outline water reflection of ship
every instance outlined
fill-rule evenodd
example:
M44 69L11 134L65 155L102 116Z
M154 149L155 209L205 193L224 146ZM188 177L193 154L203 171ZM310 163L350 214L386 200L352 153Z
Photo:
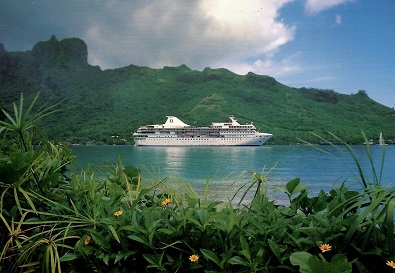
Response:
M176 174L173 172L177 172L179 176L178 172L188 163L184 161L188 160L187 159L186 154L186 149L183 147L159 147L155 149L159 149L161 151L163 151L167 169L166 173Z

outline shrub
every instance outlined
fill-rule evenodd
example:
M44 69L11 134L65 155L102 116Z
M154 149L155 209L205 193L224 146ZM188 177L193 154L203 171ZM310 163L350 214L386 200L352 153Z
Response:
M0 157L1 190L0 208L0 272L246 272L384 272L392 269L394 256L394 190L381 187L378 178L371 185L360 168L363 189L359 192L348 189L346 184L325 192L312 196L308 188L298 178L288 182L282 190L289 199L289 205L279 205L267 197L267 181L264 175L251 172L251 180L241 187L229 201L215 201L208 198L209 182L203 197L187 187L177 187L167 182L167 178L148 180L140 176L140 170L123 164L122 158L117 164L111 164L98 168L91 166L83 170L71 172L66 169L73 159L69 149L61 145L55 145L44 139L39 148L34 146L34 121L43 115L33 115L33 120L22 114L23 102L21 98L20 108L15 106L14 117L6 113L9 122L2 121L0 131L16 135L17 140L12 148L3 148ZM252 193L252 201L245 202L245 193L237 205L233 198L244 191ZM52 108L38 112L45 115ZM346 145L352 155L352 149Z

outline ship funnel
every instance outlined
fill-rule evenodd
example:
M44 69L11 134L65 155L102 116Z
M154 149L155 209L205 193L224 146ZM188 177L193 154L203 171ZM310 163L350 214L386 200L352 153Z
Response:
M181 128L190 126L182 121L178 118L174 116L167 116L167 120L165 124L164 125L165 128Z

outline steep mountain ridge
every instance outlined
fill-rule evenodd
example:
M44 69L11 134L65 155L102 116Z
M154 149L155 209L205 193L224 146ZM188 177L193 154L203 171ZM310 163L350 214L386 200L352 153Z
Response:
M216 69L206 68L202 71L193 70L184 65L157 69L132 65L115 69L102 70L98 67L89 65L87 61L88 51L85 42L77 38L71 38L58 41L54 35L47 41L37 43L32 50L24 52L7 52L0 43L0 106L9 109L10 103L18 100L21 92L29 99L40 92L41 101L45 102L49 99L55 102L66 99L62 106L71 108L47 119L41 126L54 140L74 143L125 143L118 139L127 139L131 144L131 132L144 124L163 123L166 115L175 115L187 123L193 125L208 125L213 121L226 121L228 114L233 114L242 122L253 122L261 131L274 133L274 138L268 143L296 143L301 139L312 142L319 141L310 133L313 132L328 137L327 130L352 143L362 143L361 130L370 138L377 138L381 130L387 139L395 139L395 111L376 102L369 98L365 91L359 91L353 95L344 95L331 90L324 90L312 88L292 88L278 82L273 77L251 73L242 76L225 69Z

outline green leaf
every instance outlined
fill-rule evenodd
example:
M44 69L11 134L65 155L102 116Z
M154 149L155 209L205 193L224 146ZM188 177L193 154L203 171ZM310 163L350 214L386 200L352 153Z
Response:
M157 268L161 270L165 270L165 269L162 264L162 261L164 253L163 251L161 255L157 254L155 255L147 254L143 254L144 259L145 259L151 264L146 267L148 268Z
M214 262L214 263L222 269L223 269L223 266L221 262L217 256L213 251L205 249L200 249L201 253L202 253L206 260L210 260Z
M130 239L141 243L147 246L150 246L149 242L143 238L139 237L135 235L128 235L130 236L126 236Z
M62 262L67 261L71 261L77 259L79 256L72 253L67 253L61 257L60 260Z
M322 255L320 255L322 260L320 260L316 257L307 252L295 252L290 257L291 264L300 267L300 273L334 273L332 272L340 273L352 273L352 265L347 260L346 256L342 254L337 254L333 256L330 263L326 261Z
M246 257L249 262L251 262L251 256L249 246L247 242L243 236L240 237L240 242L242 250L240 251L240 255L241 254L245 257Z
M108 227L116 240L117 240L118 243L120 243L120 241L119 237L117 233L112 225L108 225Z
M107 240L99 234L97 233L91 233L91 237L94 242L98 245L102 247L107 248L109 245Z
M300 178L295 178L287 183L286 186L287 194L290 196L292 196L306 188L306 185L300 183Z
M138 251L134 251L130 250L132 251L122 252L121 252L116 255L114 263L116 263L122 259L125 259L137 253L138 253Z
M124 172L128 177L131 181L134 186L137 186L138 184L138 179L140 174L140 170L138 168L131 166L125 166L124 168Z
M271 250L280 262L282 265L283 263L286 258L281 256L281 252L279 247L273 240L269 239L268 240L269 246Z
M336 254L332 257L331 262L331 272L347 273L351 273L352 271L352 266L350 262L348 262L346 256L343 254Z
M366 220L369 216L370 215L374 214L377 210L381 209L380 207L383 202L387 198L388 194L384 191L380 191L377 195L369 194L369 198L371 198L371 201L369 205L361 211L357 218L351 225L348 229L344 239L343 245L348 246L354 238L355 234L361 226L365 224Z
M108 265L109 265L110 255L108 254L104 254L106 255L103 255L102 259L105 264Z
M300 267L300 272L303 273L314 273L314 271L310 268L309 261L312 256L310 253L306 252L296 252L292 254L291 253L290 260L291 264Z
M238 265L249 266L249 263L245 262L242 258L238 256L235 256L231 258L228 261L228 263L234 265Z
M394 238L394 217L395 203L395 199L393 196L388 203L387 208L386 214L386 218L384 222L384 224L386 228L386 236L387 238L389 255L393 257L395 253Z

